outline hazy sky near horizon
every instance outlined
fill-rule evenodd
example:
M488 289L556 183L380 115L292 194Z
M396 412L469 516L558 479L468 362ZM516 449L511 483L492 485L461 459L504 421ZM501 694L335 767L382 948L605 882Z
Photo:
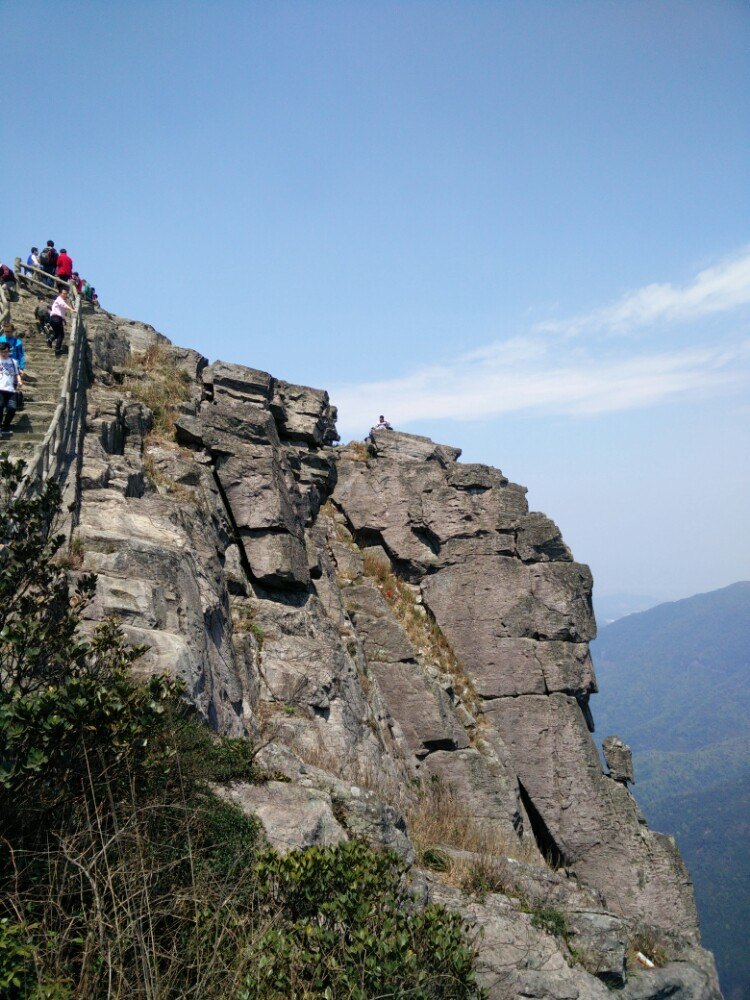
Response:
M270 2L52 2L8 0L2 6L3 180L0 259L7 260L50 238L69 249L79 270L94 281L106 309L153 324L173 340L207 355L263 369L290 381L326 387L339 408L342 438L362 437L381 411L399 428L463 447L463 460L491 463L529 488L530 506L555 518L577 559L591 564L598 594L630 592L671 600L750 578L750 5L742 0L402 0L274 0Z

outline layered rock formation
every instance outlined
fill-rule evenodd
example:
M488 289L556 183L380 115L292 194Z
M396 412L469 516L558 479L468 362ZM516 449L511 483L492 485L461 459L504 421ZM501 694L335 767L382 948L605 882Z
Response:
M90 619L116 614L132 639L150 646L138 669L178 675L201 713L219 732L253 738L268 781L217 791L261 817L271 842L281 849L363 836L416 861L415 891L459 910L485 931L478 941L482 977L492 997L605 997L613 986L628 998L719 997L711 956L701 950L691 884L673 841L648 829L616 767L606 774L590 735L589 699L597 688L587 643L595 635L589 569L575 562L552 520L528 511L524 490L493 467L460 464L459 451L413 435L375 431L368 445L336 446L335 411L325 393L175 347L150 328L99 312L86 320L93 368L75 525L85 569L100 575ZM433 800L448 805L464 827L482 831L483 845L441 842L430 846L457 870L477 871L491 847L493 878L472 895L424 864L417 818ZM175 428L155 434L148 389L167 368L181 388ZM656 941L666 964L655 972L638 971L631 956ZM162 371L134 368L133 353L156 348Z

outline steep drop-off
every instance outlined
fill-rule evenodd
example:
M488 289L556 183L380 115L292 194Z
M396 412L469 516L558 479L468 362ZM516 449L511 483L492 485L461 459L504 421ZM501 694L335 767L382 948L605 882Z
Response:
M693 874L704 937L715 953L724 994L733 1000L750 998L750 839L750 699L747 682L750 659L750 581L633 614L604 628L594 646L603 689L596 716L607 730L612 727L628 737L633 746L636 784L633 791L651 823L675 835Z
M77 483L74 546L83 570L98 573L98 590L89 617L118 616L129 637L150 647L139 668L179 676L200 712L219 732L252 737L268 780L216 790L260 817L270 841L281 849L362 836L417 861L414 887L423 895L460 910L484 930L478 941L482 979L493 997L605 998L614 987L626 998L719 996L712 957L701 949L691 882L672 839L649 830L625 783L604 772L592 739L589 698L597 689L587 643L595 636L589 568L575 562L552 520L528 510L524 490L488 466L460 464L458 450L412 435L376 431L367 445L336 446L335 411L324 391L289 384L260 371L206 359L193 351L175 347L149 327L97 311L85 318L92 364L86 430ZM633 962L636 951L651 951L661 967L645 972Z

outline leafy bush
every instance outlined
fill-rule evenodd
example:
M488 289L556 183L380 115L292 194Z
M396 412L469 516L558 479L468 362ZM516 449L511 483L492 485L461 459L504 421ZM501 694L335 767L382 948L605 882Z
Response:
M350 841L333 848L316 848L293 852L282 858L272 852L260 860L258 867L261 890L266 899L275 902L284 920L260 937L257 966L245 981L245 990L239 995L247 1000L305 995L363 1000L379 995L420 999L480 996L473 974L474 951L466 942L460 917L434 905L418 909L406 890L405 868L394 854L377 855L361 842Z

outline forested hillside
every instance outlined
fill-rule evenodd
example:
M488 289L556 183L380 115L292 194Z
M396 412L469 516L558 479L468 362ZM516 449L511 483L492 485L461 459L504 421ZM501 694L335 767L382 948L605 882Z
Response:
M635 614L604 627L592 648L601 692L594 700L593 709L599 738L615 732L633 747L636 784L633 790L652 827L674 834L694 878L704 940L715 953L725 996L730 1000L747 1000L750 996L750 824L750 582L741 582L726 588Z

